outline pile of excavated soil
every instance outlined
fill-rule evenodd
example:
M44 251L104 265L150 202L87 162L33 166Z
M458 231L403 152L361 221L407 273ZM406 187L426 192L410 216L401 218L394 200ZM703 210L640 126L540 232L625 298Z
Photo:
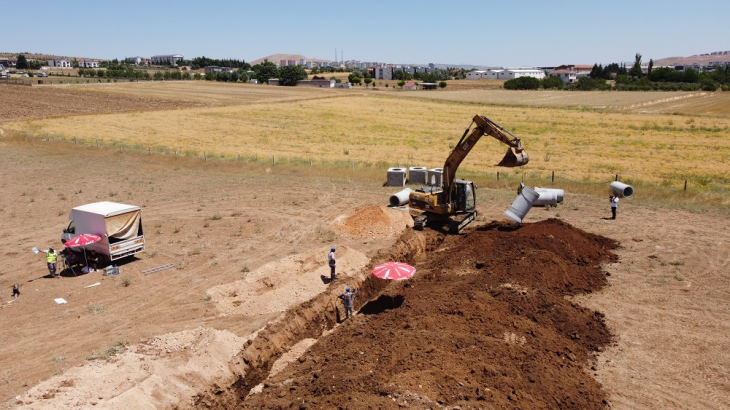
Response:
M606 394L586 370L594 360L593 353L602 349L612 340L602 315L571 302L565 296L599 290L606 284L606 273L601 270L600 264L618 259L611 251L618 245L615 241L579 230L559 220L550 220L521 226L493 223L457 237L450 236L435 244L428 256L417 263L418 273L413 280L394 283L379 297L359 307L359 312L322 339L286 369L266 381L260 393L253 394L243 403L246 408L441 408L458 406L462 408L547 408L586 409L606 407Z
M355 209L352 213L338 217L333 224L333 228L338 232L347 236L354 237L381 238L398 236L406 229L413 226L413 220L408 212L400 209L372 205Z

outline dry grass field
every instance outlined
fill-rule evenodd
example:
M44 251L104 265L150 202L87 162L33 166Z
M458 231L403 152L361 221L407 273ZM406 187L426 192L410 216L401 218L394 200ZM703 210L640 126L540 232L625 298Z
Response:
M368 273L359 268L362 259L392 246L405 224L389 226L395 236L375 235L370 222L355 237L337 229L335 222L352 219L362 207L385 204L395 188L382 186L387 165L439 166L474 114L485 114L522 138L532 158L525 176L529 186L540 184L555 169L557 187L566 189L566 200L556 208L532 209L527 224L555 217L588 232L618 240L618 262L606 265L608 285L601 293L577 297L574 302L600 312L615 339L584 373L601 383L611 408L729 408L730 340L728 146L729 117L718 109L727 94L692 95L627 93L610 105L602 93L539 92L535 95L555 102L534 105L503 92L439 91L426 93L391 90L326 90L188 82L87 86L74 88L32 87L0 88L0 202L2 262L0 266L0 327L0 408L195 408L199 392L223 392L235 381L242 347L264 326L284 323L285 311L313 294L334 304L341 289L326 286L325 250L337 244L344 282L355 283ZM103 277L98 273L47 279L45 262L29 249L57 244L71 207L104 199L143 206L147 252L123 264L120 276ZM459 176L474 177L480 187L478 191L479 223L503 219L523 170L504 170L499 182L494 178L504 147L488 137L469 155ZM636 187L636 196L621 201L618 220L610 221L605 187L617 172ZM142 270L175 262L177 267L145 276ZM332 330L332 337L354 328L347 323ZM21 283L19 299L10 298L10 288ZM203 150L215 153L205 163L200 155ZM680 191L684 177L690 180L688 192ZM174 148L190 158L173 158ZM69 302L60 306L52 301L59 296ZM225 301L242 305L222 310ZM419 265L419 276L431 269Z
M158 110L8 122L2 125L6 132L18 132L27 135L65 139L87 144L131 148L184 155L272 162L272 157L280 163L326 163L360 167L417 166L436 167L442 165L446 154L454 145L475 114L486 115L522 139L532 159L528 165L515 171L495 168L506 148L490 138L484 138L461 167L465 175L521 175L525 171L531 178L543 179L554 172L558 178L576 181L605 181L617 174L630 183L644 182L667 187L680 187L686 179L690 187L707 192L726 192L730 185L730 140L724 138L730 131L730 118L714 113L702 104L709 100L716 106L724 106L725 94L709 96L677 93L634 93L510 92L499 90L452 92L391 92L278 87L200 83L167 83L163 84L129 84L110 87L85 87L80 91L91 93L112 93L127 96L157 96L169 101L179 100L187 105L200 102L204 107L173 110ZM695 98L702 98L696 106L712 113L705 115L671 115L673 104L679 109ZM543 99L537 106L514 104L521 99L528 102ZM659 113L642 112L656 109Z

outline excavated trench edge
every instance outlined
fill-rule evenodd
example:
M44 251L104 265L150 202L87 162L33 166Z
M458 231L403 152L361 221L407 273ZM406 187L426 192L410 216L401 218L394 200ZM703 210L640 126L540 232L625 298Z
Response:
M317 339L326 331L335 327L343 313L337 301L336 295L341 289L333 287L327 291L287 312L282 319L268 326L253 339L247 342L237 356L239 360L230 365L232 372L237 378L235 382L226 387L214 385L207 387L193 398L194 408L223 408L242 404L251 390L267 378L275 361L301 340L309 338ZM364 270L369 273L377 264L393 260L414 264L426 254L427 250L435 248L444 238L443 234L432 231L420 232L407 229L392 247L378 252ZM370 275L366 275L366 279L355 286L360 286L355 308L359 310L369 301L390 286L394 282L377 279Z

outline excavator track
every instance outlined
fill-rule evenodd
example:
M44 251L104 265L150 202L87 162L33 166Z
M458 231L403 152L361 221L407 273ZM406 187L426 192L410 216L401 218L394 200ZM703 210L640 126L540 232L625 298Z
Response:
M459 218L452 218L449 224L449 234L457 235L461 233L464 229L473 223L476 219L477 215L477 211L475 210L466 214Z

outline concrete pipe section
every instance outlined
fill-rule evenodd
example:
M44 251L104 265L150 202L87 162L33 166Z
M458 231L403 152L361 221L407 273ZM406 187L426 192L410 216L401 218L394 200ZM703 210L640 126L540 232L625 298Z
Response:
M628 185L621 182L615 181L610 184L610 188L613 190L616 195L622 197L629 198L633 195L634 191L632 187Z
M409 196L412 191L409 187L405 189L400 191L395 194L391 195L389 201L391 206L395 207L398 206L403 206L409 202Z
M520 194L519 194L510 207L504 214L510 219L520 224L521 224L524 218L540 195L532 189L526 186L525 186Z
M557 198L557 202L559 203L563 202L564 198L564 190L562 189L550 188L545 188L535 187L534 190L542 195L543 192L553 192L555 193Z
M406 178L406 168L389 168L387 172L387 186L401 186L401 187L405 186Z
M532 206L557 206L558 202L558 196L556 192L552 191L535 191L538 193L539 197L533 202Z
M426 167L419 167L410 167L409 170L408 182L411 184L426 185L427 181L427 171Z

